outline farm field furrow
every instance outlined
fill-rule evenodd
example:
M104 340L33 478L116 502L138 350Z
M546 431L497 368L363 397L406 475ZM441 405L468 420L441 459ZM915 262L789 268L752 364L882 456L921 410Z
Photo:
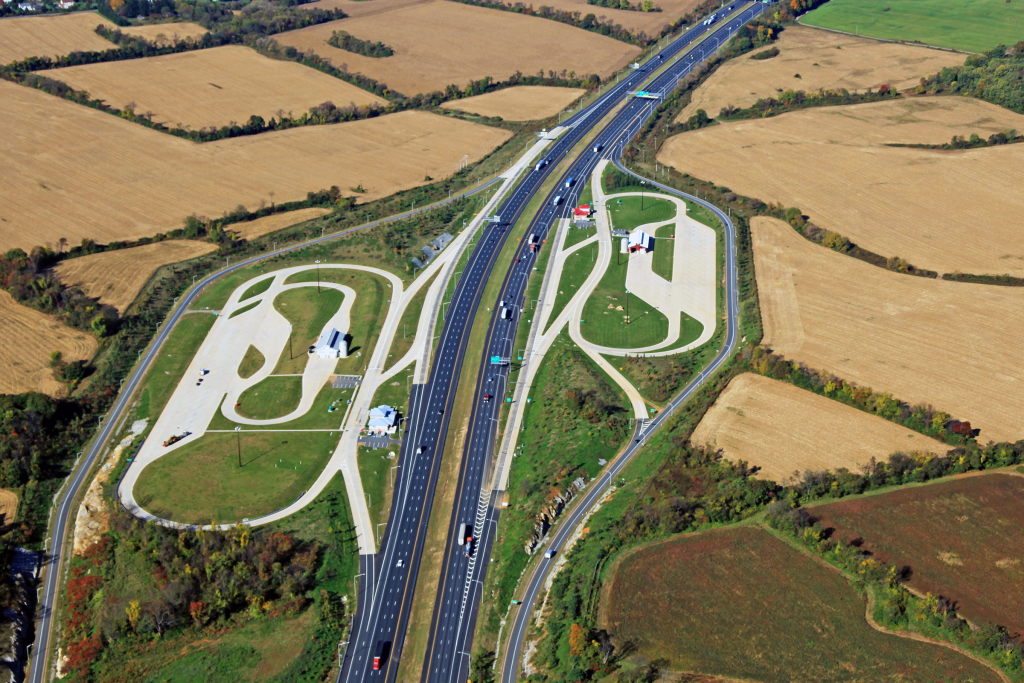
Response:
M699 109L704 109L710 117L716 117L726 104L745 109L758 99L777 96L780 90L846 89L852 92L887 84L901 91L917 86L921 77L932 75L945 67L963 64L964 55L915 46L884 43L872 40L796 26L786 28L774 45L781 52L777 57L757 61L749 55L730 60L720 66L693 94L691 101L680 114L676 121L685 121Z
M694 431L690 442L720 450L732 461L744 460L760 469L757 476L781 483L792 479L805 470L833 470L844 467L855 473L872 458L883 461L893 452L919 452L945 453L949 448L944 444L878 417L787 383L751 373L746 373L733 378Z
M423 184L425 175L441 179L454 173L465 154L472 164L509 139L510 132L415 110L355 122L300 128L199 144L154 131L110 115L4 81L0 85L0 125L6 133L0 147L8 165L19 173L2 177L8 202L0 208L0 249L31 248L64 235L72 245L87 237L101 242L142 237L179 227L187 214L217 216L238 206L303 199L308 192L336 185L342 188L365 187L364 202Z
M1011 633L1024 634L1024 566L1020 550L1024 543L1024 477L1008 474L990 473L810 508L811 516L831 528L845 541L861 538L864 548L886 561L911 568L910 588L951 598L966 618L1004 625Z
M1004 0L960 0L954 3L943 0L841 0L827 3L803 17L802 21L808 25L834 29L885 39L913 41L966 51L981 52L1000 44L1011 45L1020 40L1024 32L1024 14L1019 3L1011 3Z
M741 121L681 134L669 139L658 154L659 161L747 196L800 208L816 225L845 235L861 247L887 257L900 256L916 267L948 273L1024 275L1024 235L1017 220L1024 210L1024 145L1015 144L956 151L887 147L887 143L945 144L955 135L979 134L983 137L1009 129L1024 130L1024 116L979 100L960 97L918 97L855 105L805 109L770 118Z
M743 527L678 537L628 553L614 567L603 591L599 622L621 644L631 641L648 660L664 659L666 669L770 683L798 681L868 683L962 681L997 683L997 674L969 658L941 646L909 640L873 630L866 621L864 598L839 574L760 529Z
M58 278L67 285L80 287L88 296L98 298L100 302L114 307L123 313L147 281L160 266L187 260L215 251L218 246L208 242L181 240L170 240L127 249L105 252L62 261L55 269Z
M35 56L45 56L54 57L68 54L75 51L101 51L115 48L114 44L95 33L96 26L101 24L110 28L116 28L114 24L94 12L85 12L65 15L14 17L0 19L0 64L5 64Z
M90 335L63 325L53 317L17 303L7 291L1 291L0 296L0 338L3 342L0 346L0 394L16 394L32 391L62 396L66 391L65 387L54 379L49 364L51 351L60 351L66 362L90 360L98 347L95 339Z
M980 429L980 441L1016 441L1024 436L1024 360L1019 353L1020 330L1024 328L1024 288L969 284L916 277L885 270L809 242L787 224L774 218L756 217L751 220L757 282L764 329L763 344L790 359L863 386L883 391L911 404L930 404Z
M407 96L442 90L451 83L463 87L470 81L488 77L502 81L518 71L530 76L539 70L583 74L597 73L603 78L621 68L640 52L639 48L620 41L546 19L439 0L431 2L400 6L390 11L326 23L280 34L274 37L282 44L317 54L337 67L364 74ZM380 41L394 49L395 55L384 58L371 58L330 46L327 41L336 30L345 30L355 37L373 42Z
M456 110L487 117L500 117L505 120L516 121L538 120L553 116L574 102L587 91L581 89L557 87L533 86L516 86L481 95L447 102L441 105L444 108Z
M330 100L338 107L374 104L385 105L386 101L356 86L300 64L264 57L251 48L238 45L226 46L140 59L68 67L47 71L45 75L64 82L120 109L134 101L136 113L152 112L154 121L170 126L195 129L218 128L234 123L243 124L254 114L267 121L284 116L299 117L313 107Z

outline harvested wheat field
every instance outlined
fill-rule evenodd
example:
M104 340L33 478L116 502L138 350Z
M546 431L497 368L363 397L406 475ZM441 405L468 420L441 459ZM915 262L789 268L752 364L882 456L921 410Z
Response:
M15 492L5 489L0 489L0 527L13 523L16 518L18 503L18 497Z
M317 0L317 1L300 5L300 7L310 9L321 9L325 10L340 9L350 18L366 16L384 13L400 7L430 2L433 0L374 0L370 2L366 0Z
M0 129L5 130L0 146L6 168L19 170L0 175L7 201L0 205L0 251L16 247L27 249L64 235L72 245L87 237L101 242L142 237L180 227L185 216L192 214L216 216L241 204L254 207L264 202L304 199L308 192L336 185L345 189L362 185L367 191L360 200L367 201L423 184L425 173L437 179L452 175L464 154L474 163L511 137L507 131L420 111L410 111L349 123L307 127L199 144L151 130L110 115L7 82L0 82Z
M700 0L654 0L655 6L660 7L662 12L647 12L606 8L596 5L590 5L584 0L546 0L540 4L568 12L578 12L582 16L594 14L599 22L617 24L633 32L641 31L653 38L657 38L665 26L691 11L700 4ZM641 2L633 2L635 6Z
M581 89L539 86L516 86L481 95L443 103L441 107L487 117L500 117L505 120L516 121L538 120L553 116L574 102L587 91Z
M1024 437L1024 358L1020 353L1020 331L1024 329L1024 288L977 285L917 277L887 271L805 240L782 220L755 216L751 221L757 283L764 327L763 344L790 359L864 386L883 391L911 404L930 404L980 429L980 441L1015 441Z
M620 41L546 19L440 0L431 2L401 6L386 12L345 19L275 35L279 43L314 52L337 67L364 74L407 96L441 90L452 83L462 87L470 81L490 76L502 81L518 71L530 75L550 70L607 76L623 66L639 53L639 48ZM360 39L383 42L394 49L395 55L384 58L370 58L330 46L326 42L336 30L343 30Z
M880 42L868 39L794 26L783 31L775 45L781 52L778 56L764 60L752 60L749 55L728 61L717 69L694 93L691 102L676 120L684 120L701 108L714 118L726 104L744 108L762 98L776 96L779 90L803 90L809 92L825 89L846 89L852 92L887 84L901 91L916 86L921 77L932 75L945 67L962 64L965 55L915 46Z
M290 114L297 117L325 101L331 101L338 106L376 104L387 104L384 100L358 87L297 63L267 58L245 46L229 45L221 47L140 59L76 66L47 71L47 75L120 108L131 102L135 103L137 112L153 112L154 120L170 126L198 129L246 122L254 114L268 120Z
M805 470L819 470L845 468L855 472L873 458L884 461L891 453L918 451L944 453L949 449L944 444L878 417L787 383L751 373L745 373L734 378L705 415L691 437L691 443L719 449L732 461L744 460L760 468L758 476L782 482Z
M17 17L0 19L0 65L35 56L45 56L54 57L68 54L75 51L103 51L117 46L95 33L96 26L102 24L110 28L117 28L114 24L92 11L65 15Z
M0 291L0 339L5 340L0 346L0 394L15 394L32 391L56 395L64 393L64 387L54 379L48 364L51 351L60 351L66 361L85 360L91 359L98 345L92 336L63 325L53 317L19 304L5 291Z
M123 27L118 28L123 33L135 36L139 36L151 42L158 44L172 43L183 39L199 37L207 33L207 29L195 23L189 22L174 22Z
M121 250L99 253L62 261L55 269L58 277L63 283L81 288L88 296L98 298L102 303L111 305L123 313L150 277L160 266L192 259L216 250L218 245L207 242L184 240L169 240Z
M901 256L917 267L945 273L959 271L968 273L1024 275L1024 235L1018 220L1024 209L1024 144L955 151L886 147L886 143L947 143L953 135L979 134L984 137L1006 129L1024 130L1024 116L978 100L959 97L924 97L857 105L808 109L769 118L731 123L679 135L667 141L657 157L662 162L745 195L800 208L816 225L844 234L859 246L887 257Z
M255 239L271 233L321 216L331 211L327 208L317 207L311 207L287 212L269 215L249 221L229 225L226 229L235 233L242 239Z

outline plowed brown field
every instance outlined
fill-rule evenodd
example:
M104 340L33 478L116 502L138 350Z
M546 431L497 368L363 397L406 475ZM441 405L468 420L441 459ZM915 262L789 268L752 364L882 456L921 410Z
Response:
M958 97L927 97L858 105L808 109L769 118L732 123L683 134L668 140L658 156L663 163L752 197L798 207L818 225L844 234L862 247L887 257L899 255L918 267L943 272L1024 275L1024 234L1018 221L1024 210L1024 144L955 151L885 147L885 143L945 143L954 135L978 134L984 136L1007 129L1024 130L1024 116L981 101Z
M227 229L237 233L242 239L253 239L318 217L330 212L328 208L312 207L283 213L275 214L249 221L230 225Z
M206 33L206 29L199 25L191 22L175 22L171 23L165 23L124 27L120 27L121 32L131 35L140 36L152 42L159 43L173 42L180 39L200 36Z
M52 317L17 303L6 291L0 291L0 338L3 342L0 346L0 393L13 394L34 391L60 396L65 388L53 378L48 364L51 351L60 351L66 361L91 359L98 345L92 336L65 326Z
M291 114L297 117L319 104L329 100L338 106L375 104L386 104L385 100L349 83L296 63L267 58L244 46L230 45L221 47L141 59L76 66L47 71L47 75L118 107L134 102L138 113L152 112L156 121L172 126L194 128L217 127L246 122L252 114L266 119Z
M548 70L607 76L623 66L639 53L639 49L620 41L545 19L440 0L402 6L385 12L349 18L280 34L274 37L282 44L314 52L340 68L362 73L405 95L442 90L449 84L464 86L470 81L490 76L501 81L518 70L529 75ZM382 42L392 47L396 54L386 58L370 58L330 46L326 42L335 30L344 30L361 39Z
M69 54L74 51L100 51L115 48L114 44L95 33L96 26L102 24L111 28L116 28L112 23L92 11L65 15L17 17L0 19L0 65L34 56L47 56L52 57Z
M587 91L581 89L537 86L516 86L477 96L447 102L441 105L444 108L452 109L488 117L498 117L512 121L523 121L543 119L554 115L575 101Z
M0 249L25 248L67 237L72 245L87 237L103 242L151 235L181 226L182 218L193 213L215 217L242 204L254 207L262 201L284 202L304 198L308 192L336 185L345 189L363 184L362 202L423 184L425 174L439 179L453 174L464 154L474 162L508 139L510 132L420 111L411 111L349 123L308 127L199 144L153 131L107 114L7 82L0 82L0 153L6 167L19 171L2 177L5 201L0 204Z
M782 32L776 45L782 54L766 60L753 60L749 55L726 62L695 91L691 102L681 113L677 120L685 120L701 107L714 118L726 104L744 108L764 97L776 96L779 89L812 91L844 88L852 92L887 84L902 91L917 85L920 78L934 74L944 67L962 64L965 55L915 46L893 44L802 27L791 27Z
M55 269L60 280L66 284L80 287L88 296L99 298L101 302L113 306L123 313L149 278L160 266L187 260L216 250L217 246L211 243L185 240L170 240L127 249L95 254L63 261Z
M734 461L743 460L760 468L759 476L782 483L804 471L845 468L855 472L872 458L884 461L890 453L918 451L944 453L949 449L944 444L883 419L786 383L746 372L734 378L705 415L691 437L692 443L722 450L727 458Z
M1024 288L977 285L915 277L884 270L809 242L780 220L758 217L751 220L758 290L765 332L763 344L787 357L861 385L887 392L911 404L928 403L981 429L980 440L1013 441L1024 437L1024 357L1020 352L1020 330L1024 330Z

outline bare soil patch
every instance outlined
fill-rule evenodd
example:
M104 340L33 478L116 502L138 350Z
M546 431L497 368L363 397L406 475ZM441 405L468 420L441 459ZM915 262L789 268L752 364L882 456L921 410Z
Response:
M14 522L16 516L18 504L18 495L13 491L5 489L0 489L0 528L4 527Z
M121 32L129 35L140 36L147 40L160 44L171 43L191 37L198 37L208 33L206 29L196 23L188 22L174 22L170 23L153 24L124 27L118 27Z
M59 279L69 285L78 286L89 296L99 298L102 303L109 304L123 313L152 274L161 266L198 257L216 250L217 246L211 243L185 240L170 240L127 249L95 254L63 261L55 269Z
M321 216L331 211L321 207L311 207L293 211L271 215L245 222L229 225L228 229L236 233L243 239L254 239L271 233Z
M726 104L742 108L749 106L761 98L776 96L779 90L847 89L852 92L887 84L901 91L916 86L921 77L933 74L945 67L962 64L965 57L961 54L914 46L880 42L868 39L795 26L786 28L775 45L781 51L777 57L764 60L751 59L749 55L726 62L695 91L690 104L682 111L677 120L683 121L701 108L714 118Z
M953 135L977 133L985 137L1010 128L1024 130L1024 116L978 100L958 97L924 97L857 105L800 110L773 118L736 122L679 135L667 141L658 156L661 162L746 195L801 208L818 225L845 235L864 248L887 257L901 256L917 267L944 272L1024 275L1024 232L1019 229L1019 217L1024 211L1024 144L954 151L886 147L886 143L947 143Z
M804 470L833 470L843 467L855 472L872 458L884 461L890 453L918 451L944 453L949 449L944 444L883 419L786 383L751 373L745 373L734 378L705 415L691 437L692 443L722 450L731 461L744 460L760 469L759 476L781 482L799 475Z
M978 285L915 277L881 269L807 241L782 221L758 216L751 221L758 289L765 332L763 343L784 356L859 384L889 393L912 404L927 403L981 429L980 440L1014 441L1024 436L1024 359L1019 352L1020 330L1024 329L1024 288Z
M503 81L518 70L526 74L552 70L607 76L623 66L639 53L639 48L616 40L546 19L439 0L431 2L400 6L385 12L349 18L276 35L278 42L316 53L338 67L369 76L406 95L442 90L449 84L464 86L470 81L490 76ZM330 46L326 42L335 30L345 30L357 38L383 42L395 49L395 55L385 58L370 58Z
M138 113L153 112L154 120L170 126L199 129L245 123L253 114L268 120L286 115L300 116L314 106L330 100L339 107L350 105L385 104L385 100L349 83L297 63L267 58L246 46L230 45L221 47L140 59L67 67L46 72L47 76L60 80L120 108L134 102Z
M101 51L114 48L114 44L95 33L96 26L102 24L112 29L116 26L93 11L63 15L16 17L0 19L0 65L35 56L60 56L76 51Z
M518 121L538 120L553 116L574 102L586 92L582 89L539 86L516 86L477 96L446 102L441 107L489 117L500 117L505 120Z
M52 317L17 303L5 290L0 295L0 338L3 342L0 346L0 394L14 394L35 391L52 395L62 395L66 388L53 378L49 365L49 359L51 351L60 351L66 361L89 360L98 348L95 339L91 336L63 325Z
M863 539L864 548L882 559L911 569L909 584L915 590L948 597L956 601L959 610L966 618L1004 625L1011 633L1024 634L1024 593L1020 589L1024 574L1020 550L1024 542L1024 477L993 473L907 489L811 508L811 513L844 540Z
M0 206L0 249L24 248L66 237L72 245L87 237L101 242L147 236L178 227L187 214L217 216L242 204L250 207L305 198L308 192L336 185L344 189L362 185L367 191L359 200L368 201L423 184L425 174L437 179L453 175L464 154L474 163L511 137L507 131L420 111L409 111L355 122L301 128L199 144L151 130L110 115L7 82L0 82L0 152L9 168L18 168L16 176L4 178L5 203Z

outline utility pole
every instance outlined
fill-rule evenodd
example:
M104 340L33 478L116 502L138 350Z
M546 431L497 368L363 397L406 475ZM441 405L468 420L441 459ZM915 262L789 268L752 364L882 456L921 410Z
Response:
M240 442L240 435L241 427L237 425L235 428L237 440L238 462L239 469L242 467L241 457Z

